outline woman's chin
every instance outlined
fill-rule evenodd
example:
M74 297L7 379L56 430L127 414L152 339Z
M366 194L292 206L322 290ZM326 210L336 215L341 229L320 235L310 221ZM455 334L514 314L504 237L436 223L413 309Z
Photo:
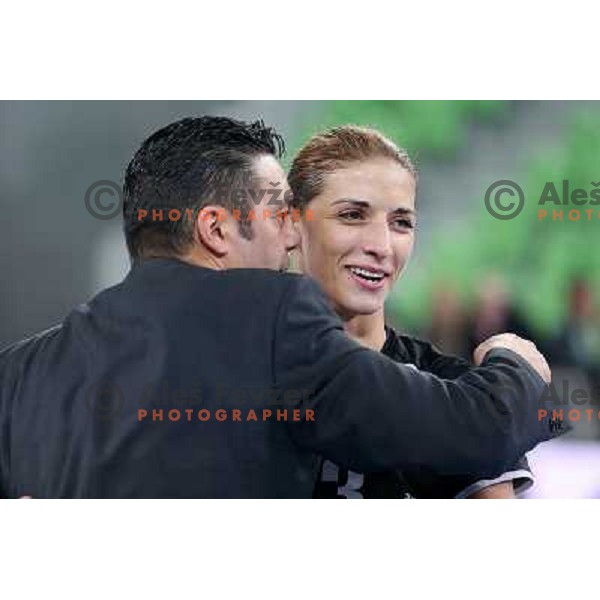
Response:
M346 319L361 316L366 316L375 314L384 309L384 303L372 299L352 298L342 302L337 303L338 308L337 312Z

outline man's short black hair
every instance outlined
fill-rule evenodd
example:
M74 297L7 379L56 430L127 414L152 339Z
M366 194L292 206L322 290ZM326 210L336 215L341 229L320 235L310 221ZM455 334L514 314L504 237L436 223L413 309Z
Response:
M129 253L134 261L150 256L174 256L185 250L193 241L194 219L184 218L185 211L190 209L195 216L206 204L215 203L230 211L241 210L240 231L249 240L252 236L251 222L246 219L250 206L244 198L236 200L236 194L227 193L215 195L226 186L242 185L241 177L250 172L253 159L260 155L269 155L280 158L285 151L283 138L261 120L249 123L225 117L202 116L198 118L186 118L168 125L146 139L129 164L125 172L123 213L125 235ZM182 218L178 220L165 218L171 208L181 212ZM153 211L162 210L164 214L161 218L153 219ZM147 217L141 220L139 211L147 211Z

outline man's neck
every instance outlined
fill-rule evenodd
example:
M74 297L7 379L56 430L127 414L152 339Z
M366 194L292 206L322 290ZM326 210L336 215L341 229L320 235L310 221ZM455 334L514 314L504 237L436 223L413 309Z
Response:
M385 343L386 338L384 314L383 309L380 311L370 315L359 315L344 321L344 327L347 334L353 339L362 345L377 351L380 351Z
M177 257L177 259L192 265L217 270L224 270L226 267L220 259L208 253L202 252L202 249L194 248L188 252Z

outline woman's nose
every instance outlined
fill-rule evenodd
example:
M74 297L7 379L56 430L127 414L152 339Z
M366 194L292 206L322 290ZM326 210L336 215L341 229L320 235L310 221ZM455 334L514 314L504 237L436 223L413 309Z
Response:
M375 257L380 260L391 256L392 254L391 240L389 228L387 222L383 224L375 223L369 227L365 228L362 246L365 253Z

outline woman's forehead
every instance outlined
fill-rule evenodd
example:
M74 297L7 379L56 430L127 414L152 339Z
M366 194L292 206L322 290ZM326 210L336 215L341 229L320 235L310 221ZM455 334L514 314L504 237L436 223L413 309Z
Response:
M356 163L330 173L325 177L322 196L330 204L336 203L342 200L354 201L368 204L369 208L389 211L401 208L414 210L416 187L413 175L399 164L389 160L382 161L372 161Z

